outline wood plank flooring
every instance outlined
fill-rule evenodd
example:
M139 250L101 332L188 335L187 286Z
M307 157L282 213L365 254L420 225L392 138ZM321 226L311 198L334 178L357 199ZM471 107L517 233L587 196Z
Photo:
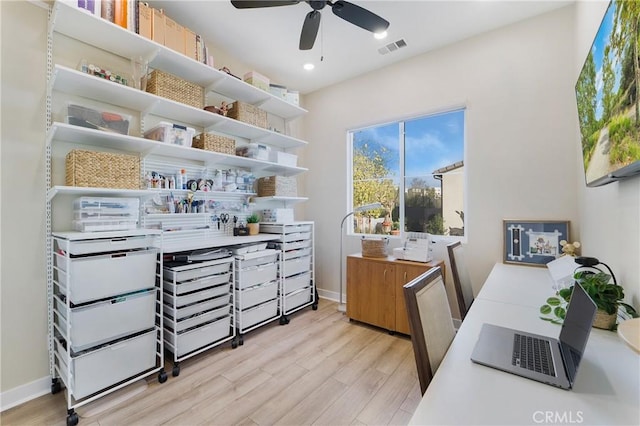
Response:
M337 303L320 299L318 310L314 311L309 307L291 315L289 325L281 326L276 321L244 335L244 345L232 350L228 343L182 362L180 376L171 377L172 356L166 356L169 380L163 384L158 383L155 375L148 379L148 388L143 392L101 413L80 420L80 426L103 425L360 425L407 424L421 398L411 341L407 336L389 335L386 331L348 320L337 308ZM66 425L66 397L63 392L55 395L46 395L4 412L0 416L1 425Z

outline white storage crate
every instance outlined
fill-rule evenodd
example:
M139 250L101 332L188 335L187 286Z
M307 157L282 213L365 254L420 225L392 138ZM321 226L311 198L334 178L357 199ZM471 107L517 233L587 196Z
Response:
M278 313L278 299L265 303L244 311L240 313L236 310L236 327L240 328L242 331L262 322L275 317Z
M275 280L277 277L277 263L273 263L259 266L254 266L237 271L237 281L236 288L242 289L263 283Z
M80 232L98 232L119 231L123 231L137 229L138 224L138 220L118 220L96 219L83 219L79 220L73 220L73 230Z
M287 166L296 167L297 165L297 155L275 150L271 150L269 154L269 161L283 165Z
M224 306L228 306L230 302L230 298L224 297L217 297L219 298L210 299L205 301L192 304L178 308L176 308L166 304L162 307L165 314L173 318L180 320L202 313L202 312L212 310Z
M186 293L195 291L229 282L230 272L212 275L188 281L179 282L175 285L171 282L167 281L163 281L163 288L170 294L175 286L175 294L180 295Z
M68 376L67 368L71 367L70 376L72 383L67 384L75 399L83 398L136 375L154 367L156 363L156 330L152 330L146 333L102 347L96 350L78 354L72 354L71 365L67 366L61 361L62 378ZM60 343L56 341L58 352L65 360L69 353Z
M167 327L178 332L206 323L225 316L230 313L229 306L225 306L209 311L199 313L181 320L177 320L175 325L173 319L166 316L163 317L165 327Z
M62 332L66 333L65 319L70 321L70 335L67 340L71 342L72 351L76 352L141 331L151 328L155 325L155 312L156 298L155 289L141 293L126 295L113 299L70 309L68 317L66 306L61 300L55 298L55 307L60 315L55 319Z
M285 260L282 275L286 277L309 271L311 264L311 256L304 256L306 257L292 258L294 259Z
M191 147L193 138L195 135L195 129L180 125L167 122L160 122L158 125L144 133L144 138L171 144Z
M225 284L214 287L208 288L207 289L174 297L172 294L165 292L164 297L165 302L177 307L181 307L200 302L209 299L229 294L229 285L223 285Z
M311 302L312 298L312 288L306 288L295 292L285 295L285 300L284 305L287 312L298 307Z
M110 238L95 238L84 240L76 240L72 241L66 240L56 240L56 249L65 251L71 255L79 255L104 252L109 252L140 249L149 247L153 245L153 237L148 235L143 235L139 236L114 237Z
M158 252L154 249L140 251L73 258L67 258L60 254L56 253L54 258L56 267L60 269L57 274L60 291L67 296L72 303L77 304L151 288L155 287L156 256ZM68 276L72 276L71 284L68 289ZM69 263L69 271L67 271L67 259Z
M169 349L179 357L205 346L229 336L231 332L231 316L228 315L211 323L205 324L196 328L184 331L176 334L165 328L165 341L170 345Z
M298 249L287 251L286 250L283 254L284 260L287 260L311 255L311 248L309 247L307 248Z
M306 272L301 274L285 278L283 281L283 291L286 295L296 291L311 285L311 272Z
M238 255L235 257L241 261L241 268L247 268L253 266L257 266L261 265L270 264L276 262L278 255L278 251L274 250L261 250L263 251L251 252L247 253L243 255Z
M272 281L270 282L247 288L243 290L236 290L236 307L242 311L251 307L276 298L278 295L278 281Z
M230 258L223 261L216 260L190 264L173 267L164 267L164 275L165 279L180 281L185 281L212 275L221 274L229 271L231 266L232 259Z

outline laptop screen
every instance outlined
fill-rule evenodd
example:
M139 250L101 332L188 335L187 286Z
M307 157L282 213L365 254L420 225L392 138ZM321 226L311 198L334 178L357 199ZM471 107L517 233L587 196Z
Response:
M573 383L589 336L597 308L595 304L590 297L580 285L576 282L573 290L559 337L561 351L564 360L569 381Z

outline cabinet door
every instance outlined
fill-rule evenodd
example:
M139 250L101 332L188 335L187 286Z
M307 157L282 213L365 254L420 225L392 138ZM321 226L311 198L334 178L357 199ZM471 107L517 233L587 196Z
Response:
M388 330L395 330L395 305L396 291L394 286L395 276L395 268L393 264L385 262L380 262L348 257L347 262L347 316L352 319L384 328Z
M395 330L398 332L409 335L410 333L408 318L406 310L405 299L403 291L403 286L410 281L428 270L432 267L426 264L420 265L397 264L395 267L396 268L395 281L396 294L395 299L395 320L396 326Z

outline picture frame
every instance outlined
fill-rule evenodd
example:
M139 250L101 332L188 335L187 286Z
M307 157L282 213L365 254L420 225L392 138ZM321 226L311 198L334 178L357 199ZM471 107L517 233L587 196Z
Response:
M561 240L569 241L569 221L551 220L503 220L503 240L504 248L503 263L543 267L549 262L561 256Z

